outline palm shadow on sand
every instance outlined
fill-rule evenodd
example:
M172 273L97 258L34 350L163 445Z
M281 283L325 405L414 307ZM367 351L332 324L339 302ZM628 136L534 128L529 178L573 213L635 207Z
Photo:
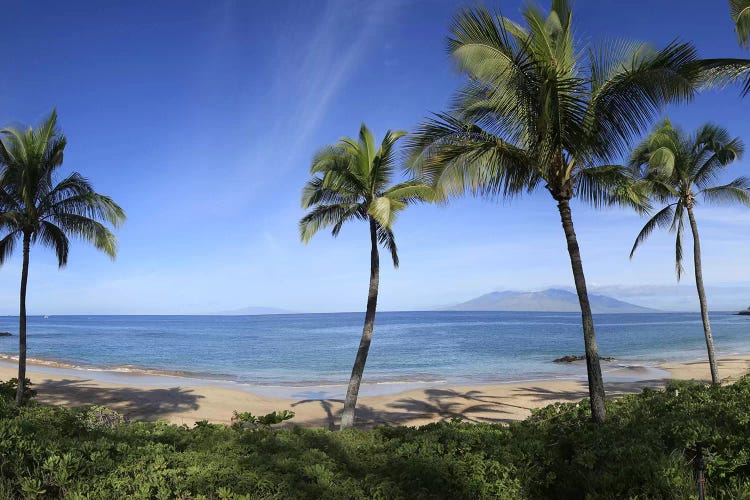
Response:
M497 402L495 396L486 395L480 391L471 391L464 393L447 389L428 389L424 391L425 399L403 398L388 404L386 409L376 409L363 403L357 404L356 417L357 427L366 428L384 424L393 425L403 425L415 420L450 420L456 418L471 422L503 422L512 420L506 416L509 412L503 409L504 403ZM290 406L295 407L302 405L320 405L326 416L322 421L312 423L333 430L338 426L343 408L343 399L307 399L295 402ZM455 402L457 398L463 399L465 402Z
M388 404L385 409L376 409L365 404L358 404L356 412L356 427L367 428L379 425L408 425L413 421L445 421L455 419L477 423L507 423L519 420L519 412L524 413L541 406L555 402L577 402L589 397L585 381L580 383L580 389L572 390L553 390L537 386L516 387L510 395L493 395L480 389L461 391L453 389L432 388L424 390L421 398L402 398ZM331 430L336 429L342 412L343 399L305 399L292 403L292 408L304 405L320 405L326 416L310 424L321 426ZM645 387L654 388L663 387L666 380L654 380L631 382L613 382L605 384L608 397L641 392ZM528 405L518 401L528 401Z
M192 390L178 387L164 388L110 387L99 387L90 380L70 379L57 380L45 380L39 383L34 383L33 387L38 393L37 399L43 403L72 407L88 405L101 405L114 409L123 414L126 418L134 420L156 420L172 413L199 409L198 401L204 396L194 394Z

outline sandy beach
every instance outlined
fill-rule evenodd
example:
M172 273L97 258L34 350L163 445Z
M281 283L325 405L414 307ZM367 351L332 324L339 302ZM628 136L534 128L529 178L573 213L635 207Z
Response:
M134 378L132 384L114 383L87 377L84 371L65 370L57 371L41 366L29 365L28 375L38 393L38 402L71 406L97 404L113 408L134 420L149 420L164 419L174 423L191 425L199 419L228 424L234 410L263 414L276 410L293 410L296 414L291 424L335 428L342 406L342 399L305 399L269 397L222 385L200 384L181 384L179 380L166 378L150 385ZM418 425L457 417L474 422L508 422L528 417L530 410L556 402L578 401L588 396L586 381L564 380L546 380L523 383L465 386L440 386L407 390L399 393L359 397L357 418L360 426L383 424ZM707 362L666 363L658 367L669 372L674 379L708 380L709 372ZM750 371L750 355L725 357L720 360L720 373L727 384ZM656 379L606 383L608 396L640 391L645 387L662 387L670 377ZM15 377L15 366L4 362L0 367L0 381Z

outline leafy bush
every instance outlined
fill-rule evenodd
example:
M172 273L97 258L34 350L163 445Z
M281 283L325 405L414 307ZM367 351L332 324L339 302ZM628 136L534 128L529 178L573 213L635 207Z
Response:
M261 416L257 417L248 412L239 412L235 411L231 420L232 426L235 430L252 429L256 429L260 427L271 427L272 425L281 423L294 417L295 413L292 411L284 410L282 411L277 411Z
M78 416L81 423L86 430L96 430L109 429L125 423L124 417L116 411L103 406L94 405L83 409Z
M288 414L275 412L260 418L238 412L236 422L257 424L252 432L238 432L229 426L200 422L191 428L164 423L124 422L100 408L73 410L34 404L18 406L0 396L0 498L139 499L181 498L188 499L325 498L499 498L503 499L572 498L689 498L695 495L690 449L701 439L708 453L707 484L710 498L750 498L750 377L727 387L709 387L693 383L674 383L662 391L649 391L607 401L608 419L604 426L589 423L587 403L552 405L534 412L528 420L506 426L452 422L435 423L420 428L392 427L339 432L302 428L271 429L270 425L286 420Z
M18 378L12 378L9 380L4 382L0 382L0 397L10 400L14 400L15 399L18 387ZM24 401L28 401L36 396L36 392L31 387L32 383L27 377L25 380L24 393L23 395Z

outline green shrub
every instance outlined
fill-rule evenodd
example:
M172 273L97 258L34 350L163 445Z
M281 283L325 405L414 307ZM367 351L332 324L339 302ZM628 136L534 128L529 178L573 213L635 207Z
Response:
M81 423L86 430L96 430L109 429L125 423L124 417L116 411L103 406L95 405L82 409L78 416Z
M709 387L693 383L674 383L662 391L649 391L607 401L608 420L603 426L589 423L587 403L552 405L534 412L530 419L509 425L474 424L455 421L431 424L419 428L393 427L337 432L304 428L273 429L269 426L286 420L290 415L280 411L261 417L237 412L235 423L253 423L253 432L238 432L230 426L199 422L192 428L160 422L124 422L118 414L101 407L73 410L30 403L19 407L0 396L0 498L141 499L371 498L532 499L555 498L690 498L695 494L690 450L699 439L707 450L707 485L710 498L750 498L750 377L727 387Z
M9 380L4 382L0 382L0 398L4 398L8 400L14 400L16 396L18 387L18 378L12 378ZM36 396L36 392L31 388L32 384L30 380L26 377L23 396L23 401L28 401Z
M272 425L281 423L294 417L295 413L289 410L284 410L282 411L277 411L261 416L255 416L248 412L240 412L234 411L231 421L232 422L232 426L235 430L252 429L256 429L262 427L266 428L272 426Z

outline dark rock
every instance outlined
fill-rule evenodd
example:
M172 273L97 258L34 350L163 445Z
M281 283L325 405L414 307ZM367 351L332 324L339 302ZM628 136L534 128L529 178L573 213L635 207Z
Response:
M9 332L0 332L0 337L9 337L13 335Z
M741 311L736 314L740 315L750 315L750 308L747 309L742 311Z
M586 355L568 355L563 357L553 360L553 362L558 363L569 363L577 361L583 361L586 359ZM613 361L616 359L612 357L600 357L600 361Z
M569 363L571 362L585 360L585 356L577 355L568 355L563 357L555 359L554 362L558 363L562 363L564 362Z

